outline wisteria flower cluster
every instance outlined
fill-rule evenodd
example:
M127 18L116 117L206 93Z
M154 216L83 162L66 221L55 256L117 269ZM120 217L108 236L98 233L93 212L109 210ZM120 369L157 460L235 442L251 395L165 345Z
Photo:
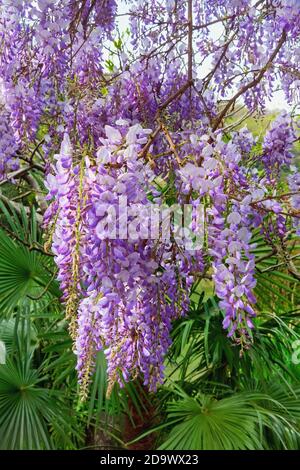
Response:
M193 280L189 272L191 265L191 257L181 252L174 240L169 240L158 244L158 240L146 240L128 232L126 224L124 234L117 233L112 237L112 231L121 231L122 216L119 203L121 197L126 198L129 223L134 217L129 211L136 205L140 211L149 204L148 193L155 190L155 175L152 169L139 158L139 153L146 142L150 131L137 124L128 128L127 121L121 120L117 127L106 126L106 135L97 151L96 160L93 164L87 156L80 164L72 163L72 151L68 135L65 135L59 154L55 156L57 162L47 179L49 196L55 198L48 212L57 211L58 216L54 231L52 248L59 271L58 278L61 282L71 334L75 340L78 359L78 373L85 394L96 352L104 347L108 362L108 373L112 384L143 375L145 384L153 391L163 379L163 360L170 343L171 321L187 312L189 302L188 292ZM113 222L112 215L118 216L119 223L118 228Z
M17 157L18 145L14 137L13 129L10 125L9 118L8 114L2 110L0 112L0 156L1 154L0 163L0 181L4 179L7 174L16 171L19 167L19 161Z

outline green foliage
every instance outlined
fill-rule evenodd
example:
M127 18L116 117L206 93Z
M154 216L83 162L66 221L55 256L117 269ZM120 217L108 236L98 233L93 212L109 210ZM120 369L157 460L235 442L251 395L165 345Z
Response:
M300 389L289 391L283 387L278 386L265 392L239 392L218 400L214 396L199 394L194 397L189 396L183 392L175 390L175 394L179 395L179 400L174 400L167 404L167 412L168 418L164 426L168 427L171 423L172 431L159 449L212 450L241 450L268 449L273 448L296 449L300 442L300 431L299 427L300 409Z
M37 385L47 379L44 377L40 377L37 371L31 368L28 362L22 363L9 360L6 365L0 366L0 440L2 449L49 449L54 448L53 436L52 438L49 431L50 427L66 441L66 435L72 431L71 424L68 415L64 413L63 403L59 394L46 388L43 388Z
M12 206L9 211L0 200L0 208L3 214L0 231L0 311L4 314L8 314L12 313L17 305L21 305L27 298L39 296L45 289L45 293L49 298L49 294L59 298L60 293L58 284L54 279L54 265L53 261L50 257L43 253L36 212L32 208L30 219L24 209L19 216Z
M81 439L80 432L76 428L76 421L66 406L66 402L63 391L49 388L49 376L42 374L42 368L36 355L39 344L35 327L30 320L29 312L25 309L23 317L18 313L13 320L3 320L0 324L0 337L6 346L8 357L5 364L0 366L0 449L52 449L63 442L66 447L72 448L75 439Z
M256 425L257 415L242 396L237 395L219 400L207 395L200 395L196 398L181 393L181 399L178 401L170 402L167 407L168 418L166 426L171 422L173 425L169 436L160 447L163 451L164 449L193 450L201 449L219 450L235 450L259 448L259 441L256 434Z

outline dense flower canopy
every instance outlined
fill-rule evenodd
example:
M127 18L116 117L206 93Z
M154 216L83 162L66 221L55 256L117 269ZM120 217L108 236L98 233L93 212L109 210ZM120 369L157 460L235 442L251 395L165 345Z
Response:
M296 0L211 0L159 0L118 2L114 0L39 0L35 2L4 0L0 7L0 108L0 179L13 180L26 167L44 172L49 204L43 217L59 272L59 279L78 362L79 379L85 396L92 370L96 351L104 348L111 385L141 376L145 385L154 391L163 378L164 358L169 346L172 321L188 312L190 288L200 278L212 279L224 317L223 326L242 352L252 343L255 315L255 258L251 250L252 231L258 229L272 248L277 240L282 248L299 226L300 176L293 163L293 146L298 137L297 123L292 112L279 114L261 140L253 136L242 124L252 113L263 113L280 82L291 109L300 103L300 2ZM194 215L198 208L203 207L203 245L188 248L174 228L168 241L162 235L146 238L142 233L150 223L151 206L191 205L192 214L189 228L197 235L197 221ZM114 216L121 220L120 200L126 200L129 222L134 223L133 209L138 207L144 221L135 232L112 236ZM245 113L238 123L231 118L241 110ZM292 275L299 276L287 259ZM119 32L125 17L128 25Z

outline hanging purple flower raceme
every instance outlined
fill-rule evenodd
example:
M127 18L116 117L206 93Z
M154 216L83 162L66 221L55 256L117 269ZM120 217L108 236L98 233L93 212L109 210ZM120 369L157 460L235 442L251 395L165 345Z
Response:
M70 322L70 332L74 340L76 332L76 321L77 309L80 292L80 227L84 188L83 173L83 166L84 160L78 164L74 163L73 158L73 149L68 134L65 134L59 153L54 156L56 162L52 168L52 172L48 174L45 184L49 192L48 199L55 198L45 214L45 223L49 222L49 215L53 217L52 225L49 230L52 240L52 250L55 256L55 261L58 267L58 274L57 278L60 282L61 289L63 293L62 300L66 302L66 310L67 318Z
M293 143L295 140L295 135L293 130L291 118L287 113L283 113L273 121L269 130L268 130L264 139L263 148L263 154L262 161L266 170L267 176L271 178L280 174L282 167L291 163L292 157L291 151Z
M7 177L10 173L16 171L19 167L19 163L17 153L18 149L18 145L14 136L13 131L9 123L9 113L2 108L0 111L0 156L1 154L0 163L0 181Z
M86 395L97 351L103 347L108 363L108 374L111 388L117 381L120 385L142 375L144 384L152 391L163 381L164 357L170 345L171 321L188 312L189 300L189 290L194 279L191 274L192 255L184 254L175 240L169 239L158 243L157 239L151 239L148 231L151 226L151 204L147 196L154 188L155 175L139 156L150 132L139 125L130 126L122 119L116 127L106 126L106 138L102 138L97 152L96 165L85 159L84 165L72 163L72 150L68 137L64 138L60 153L56 156L55 175L49 174L47 180L50 197L58 198L57 219L53 239L53 250L59 269L59 278L64 295L63 299L66 303L78 361L77 367L83 396ZM198 258L199 273L202 268L202 259ZM78 201L85 201L81 205L78 212ZM68 311L72 306L72 315ZM138 224L135 218L139 215Z
M291 174L289 175L288 179L289 187L290 191L292 194L290 198L291 201L291 205L295 213L296 218L295 216L293 219L293 223L296 230L297 235L300 236L300 172L299 170L298 172L296 167L294 167Z
M226 144L221 140L220 135L211 143L202 138L198 144L201 149L202 162L200 166L189 163L179 170L183 181L186 185L184 191L189 192L191 188L199 193L205 207L206 217L207 246L204 245L203 249L210 256L216 293L220 300L219 305L225 316L223 324L224 328L229 330L228 336L233 336L242 347L248 347L250 332L254 325L251 319L255 314L252 305L256 302L253 292L256 282L254 278L254 272L255 268L254 257L250 252L251 227L252 209L246 196L239 205L236 201L232 202L224 187L229 183L245 190L250 190L242 170L239 166L241 158L236 145L231 143ZM239 142L237 135L235 140Z
M229 213L225 222L225 227L219 231L219 244L222 248L219 252L214 248L213 275L217 295L221 300L219 304L225 314L225 318L223 322L223 327L229 330L228 337L234 336L237 343L244 347L248 347L250 331L254 326L252 320L255 315L252 305L256 302L253 292L256 282L254 278L255 266L254 257L250 252L251 248L249 244L251 237L251 231L244 226L241 215L237 210Z

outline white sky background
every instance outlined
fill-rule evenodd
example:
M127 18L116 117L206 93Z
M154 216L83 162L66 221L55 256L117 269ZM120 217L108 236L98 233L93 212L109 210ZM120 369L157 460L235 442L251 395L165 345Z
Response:
M267 109L271 111L274 110L283 110L283 109L288 111L293 108L287 103L284 93L280 88L280 84L278 82L278 91L273 92L273 97L271 100L267 100L266 105ZM118 18L118 27L120 32L124 32L128 28L129 24L128 16L122 16ZM210 26L212 37L218 38L222 33L222 25L218 24L211 27ZM197 71L200 78L208 74L210 70L210 61L208 61L200 68L202 69ZM126 5L123 0L118 0L118 14L123 14L128 12L128 4Z

